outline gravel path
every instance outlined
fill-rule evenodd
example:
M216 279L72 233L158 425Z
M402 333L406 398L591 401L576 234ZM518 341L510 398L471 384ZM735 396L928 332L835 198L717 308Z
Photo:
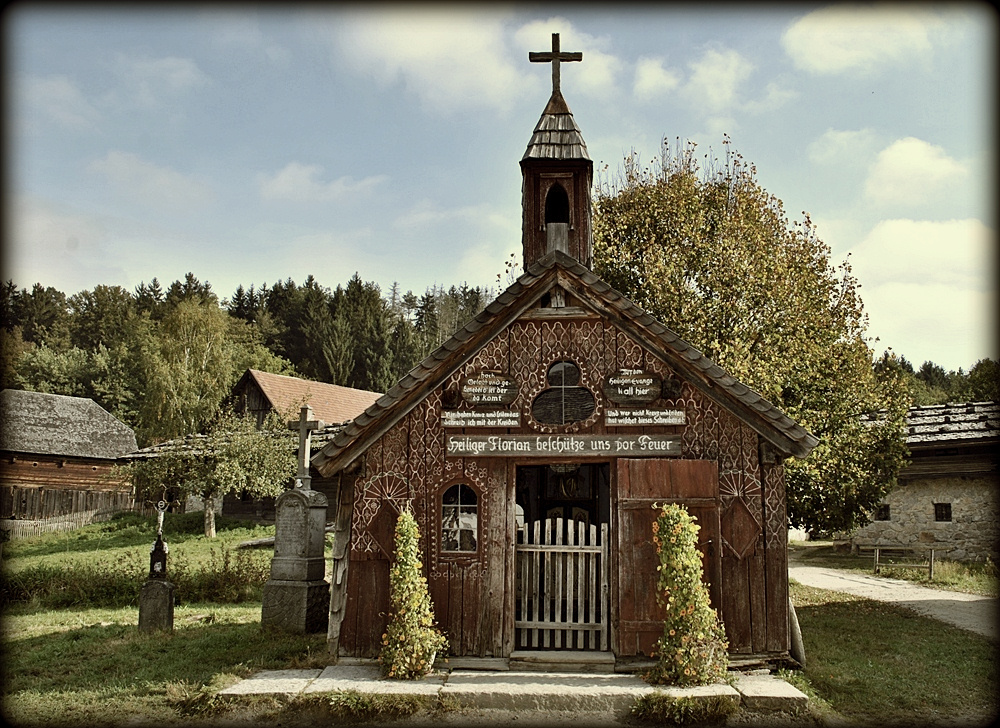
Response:
M789 564L789 577L806 586L842 592L885 602L891 602L910 609L922 615L936 619L996 640L1000 637L998 605L998 599L919 586L907 581L882 577L868 576L844 570L807 566L793 562Z

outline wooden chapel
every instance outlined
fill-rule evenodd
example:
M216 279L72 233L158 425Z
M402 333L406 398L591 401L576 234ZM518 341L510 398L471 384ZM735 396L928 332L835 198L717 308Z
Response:
M425 569L436 617L455 657L495 658L513 664L527 653L571 651L621 665L650 654L662 631L663 615L655 599L654 504L681 503L698 519L705 582L724 623L732 660L778 663L788 659L790 646L784 458L808 456L817 439L591 272L591 158L559 85L559 62L581 60L582 54L560 52L555 33L552 52L530 54L530 60L552 62L553 90L520 163L522 173L524 274L489 306L346 427L311 459L312 468L333 487L330 505L336 523L329 634L331 651L341 656L375 657L386 626L394 527L399 511L410 508L420 524Z

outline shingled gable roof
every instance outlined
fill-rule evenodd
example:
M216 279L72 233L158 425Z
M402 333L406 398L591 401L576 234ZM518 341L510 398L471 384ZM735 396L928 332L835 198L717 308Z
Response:
M410 411L428 394L554 287L558 286L569 292L593 312L606 317L666 362L707 396L740 417L784 454L805 458L818 442L816 438L760 396L733 377L570 256L558 251L544 256L482 312L412 370L383 396L350 423L312 459L312 465L326 477L348 466L370 445ZM560 309L548 309L556 316Z
M274 410L287 416L295 416L305 403L312 407L314 417L328 424L341 423L354 419L382 395L379 393L256 370L248 369L234 389L239 390L250 380L255 382Z
M114 460L136 450L136 441L133 430L90 399L28 391L5 389L0 394L0 449L7 452L105 460Z

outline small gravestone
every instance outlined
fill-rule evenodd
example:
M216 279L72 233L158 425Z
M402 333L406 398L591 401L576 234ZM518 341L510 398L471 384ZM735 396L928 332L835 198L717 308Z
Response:
M325 579L325 530L328 501L324 494L311 490L309 470L310 432L324 426L322 422L311 420L311 409L303 406L299 421L291 424L300 434L298 471L295 487L276 499L275 543L270 578L263 588L262 625L296 633L324 632L327 628L329 609L329 584Z
M140 592L139 607L139 630L143 632L172 631L174 616L174 596L175 586L167 580L167 561L168 547L162 537L163 516L168 504L162 499L156 506L158 513L158 523L157 536L150 553L150 568L148 577Z

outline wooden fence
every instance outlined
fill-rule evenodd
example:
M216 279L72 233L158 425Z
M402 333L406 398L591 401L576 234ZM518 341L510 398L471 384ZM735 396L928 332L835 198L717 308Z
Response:
M519 649L609 650L608 524L593 525L578 521L556 518L531 523L519 528L516 547L517 559L517 593L515 609L515 645Z
M120 512L120 509L100 511L95 510L73 513L42 520L0 519L0 531L6 532L7 538L11 539L32 537L47 533L73 530L90 524L109 520L114 514Z

